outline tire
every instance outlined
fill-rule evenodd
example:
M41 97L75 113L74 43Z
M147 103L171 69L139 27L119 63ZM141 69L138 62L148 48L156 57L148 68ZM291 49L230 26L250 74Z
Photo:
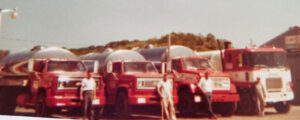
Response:
M128 103L128 99L126 94L125 92L121 92L119 93L118 93L116 101L115 109L116 113L119 118L123 118L125 119L129 117L130 115L130 108Z
M179 93L178 109L179 110L181 115L184 116L190 116L195 114L196 112L195 107L196 107L193 99L193 95L187 90L185 90Z
M223 103L219 103L219 107L218 110L219 108L219 113L223 116L224 116L228 117L233 115L236 111L237 107L237 103L235 102L227 102Z
M78 115L82 116L83 114L81 106L80 108L68 108L68 113L71 115Z
M15 111L16 105L16 97L15 93L10 90L12 89L7 88L9 89L2 88L0 92L0 114L7 115L13 115Z
M280 103L276 103L274 107L275 107L276 111L279 113L288 113L290 110L290 103L288 102L278 102Z
M50 110L46 105L46 95L43 91L42 93L39 93L37 99L36 107L35 112L36 116L41 117L46 117L50 116Z
M254 93L253 89L249 88L245 89L241 89L239 90L240 100L237 105L237 111L236 109L237 114L248 115L253 115L258 113L256 111L257 107L257 102L255 102L257 98L253 96L256 94Z
M101 115L105 117L109 117L113 116L114 110L115 107L110 105L105 105L103 109L103 114Z
M94 107L94 114L95 120L98 120L100 118L101 114L101 112L102 108L98 107Z

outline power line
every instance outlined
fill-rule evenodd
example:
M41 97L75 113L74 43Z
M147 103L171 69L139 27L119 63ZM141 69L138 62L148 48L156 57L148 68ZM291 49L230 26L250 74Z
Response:
M2 40L9 40L21 42L34 43L43 44L58 45L84 45L88 46L92 44L89 44L75 43L74 42L70 43L62 42L58 42L48 41L44 40L46 41L40 40L31 40L25 39L15 38L1 37Z

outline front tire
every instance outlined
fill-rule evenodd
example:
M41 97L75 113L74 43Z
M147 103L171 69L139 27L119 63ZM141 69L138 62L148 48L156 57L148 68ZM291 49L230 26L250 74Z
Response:
M13 115L15 111L16 105L16 97L15 93L8 88L7 89L3 88L0 88L1 92L0 90L0 114L7 115Z
M118 94L117 97L115 108L116 113L119 118L128 118L130 115L130 107L129 107L127 94L124 92L122 92Z
M275 107L275 108L278 113L286 113L290 111L290 103L288 102L278 102L280 103L276 103L274 107Z
M193 95L188 91L186 90L179 93L178 111L179 110L181 115L183 116L187 116L194 115L196 112L195 107L196 107L194 102L193 99Z
M48 111L50 111L48 107L46 105L46 97L45 93L40 93L37 98L37 100L35 112L36 116L41 117L46 117L50 116L50 112Z

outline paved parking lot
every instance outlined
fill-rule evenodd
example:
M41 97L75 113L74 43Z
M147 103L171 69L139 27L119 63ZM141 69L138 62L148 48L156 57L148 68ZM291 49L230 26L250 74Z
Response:
M235 115L231 117L221 117L219 114L217 120L300 120L300 106L292 106L291 110L289 113L285 114L280 114L276 113L275 109L271 108L266 108L265 113L266 115L263 117L254 116L246 115ZM27 109L17 108L16 111L16 115L18 116L0 116L0 120L1 118L1 117L6 119L9 118L13 120L15 120L12 118L21 119L19 118L26 119L33 119L37 118L38 119L42 119L40 118L34 117L34 110L32 109ZM139 113L135 113L129 118L132 119L138 119L160 119L160 114L156 112L152 112L150 113L146 112L141 112ZM62 119L60 118L67 119L81 119L80 115L76 115L62 112L63 113L56 114L52 114L50 119L55 119L57 118ZM204 120L208 119L205 114L198 114L194 116L184 117L178 116L178 120ZM109 117L99 118L109 120L117 119L114 115Z

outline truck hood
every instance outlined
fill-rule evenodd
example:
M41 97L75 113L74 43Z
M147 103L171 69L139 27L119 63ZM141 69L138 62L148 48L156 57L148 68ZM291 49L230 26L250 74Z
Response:
M211 70L203 69L201 70L186 70L186 73L197 74L201 75L200 76L200 77L204 76L205 71L206 72L209 72L209 76L214 77L230 77L231 79L231 76L227 73L217 71Z
M71 77L83 77L81 78L86 77L86 72L53 72L52 74L56 75L57 76Z
M154 73L126 73L126 75L130 75L135 76L139 78L143 77L144 78L153 78L156 77L154 78L160 77L161 78L164 76L162 74Z

